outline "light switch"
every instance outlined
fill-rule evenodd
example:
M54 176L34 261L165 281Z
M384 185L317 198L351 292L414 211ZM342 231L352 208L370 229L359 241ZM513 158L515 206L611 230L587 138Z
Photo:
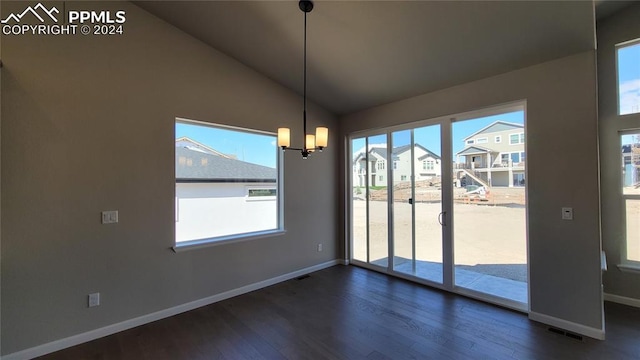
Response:
M100 293L92 293L88 295L88 306L91 307L99 306L100 304Z
M562 210L562 219L565 220L573 220L573 208L569 207L563 207Z

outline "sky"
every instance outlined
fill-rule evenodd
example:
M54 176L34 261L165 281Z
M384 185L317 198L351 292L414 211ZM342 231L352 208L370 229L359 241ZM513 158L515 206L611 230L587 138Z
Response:
M238 160L274 168L276 167L277 154L276 147L276 135L271 135L257 134L200 125L195 125L176 122L175 132L176 138L185 136L210 147L220 152L230 155L235 155Z
M624 47L618 48L618 70L619 92L619 107L621 115L640 112L640 43L635 43L637 44Z
M633 144L638 143L638 135L636 134L627 134L621 136L621 141L622 145L629 145Z
M457 121L452 124L452 143L454 158L456 153L460 151L465 147L464 138L491 124L496 121L503 121L511 123L524 124L524 111L518 111L461 121ZM440 125L433 125L414 129L414 142L423 146L434 153L440 156L441 152ZM404 130L392 133L393 146L396 147L410 144L410 130ZM386 135L369 136L369 144L386 144ZM365 144L364 138L353 140L353 145L354 157L358 151L364 148Z

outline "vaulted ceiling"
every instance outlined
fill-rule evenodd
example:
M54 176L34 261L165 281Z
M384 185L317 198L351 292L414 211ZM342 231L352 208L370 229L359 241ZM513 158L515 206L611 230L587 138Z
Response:
M308 14L308 95L311 100L339 115L445 88L592 49L595 45L594 4L590 1L315 1L314 10ZM142 1L135 4L279 83L302 94L303 16L296 1Z

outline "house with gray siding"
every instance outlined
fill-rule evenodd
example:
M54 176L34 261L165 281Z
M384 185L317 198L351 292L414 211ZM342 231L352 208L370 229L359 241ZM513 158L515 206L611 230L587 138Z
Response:
M460 179L467 176L479 180L486 186L497 186L502 187L525 186L525 162L526 158L524 125L520 124L501 121L496 121L463 139L465 146L462 150L456 153L456 163L454 169L454 177Z

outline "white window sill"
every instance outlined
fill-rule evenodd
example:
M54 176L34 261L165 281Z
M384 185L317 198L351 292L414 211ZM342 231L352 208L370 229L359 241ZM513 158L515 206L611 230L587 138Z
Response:
M620 271L624 272L640 274L640 265L622 264L618 264L617 266Z
M270 230L268 231L264 231L240 235L234 235L222 237L181 242L171 248L175 253L180 252L215 246L223 245L247 241L264 238L284 235L287 230Z

